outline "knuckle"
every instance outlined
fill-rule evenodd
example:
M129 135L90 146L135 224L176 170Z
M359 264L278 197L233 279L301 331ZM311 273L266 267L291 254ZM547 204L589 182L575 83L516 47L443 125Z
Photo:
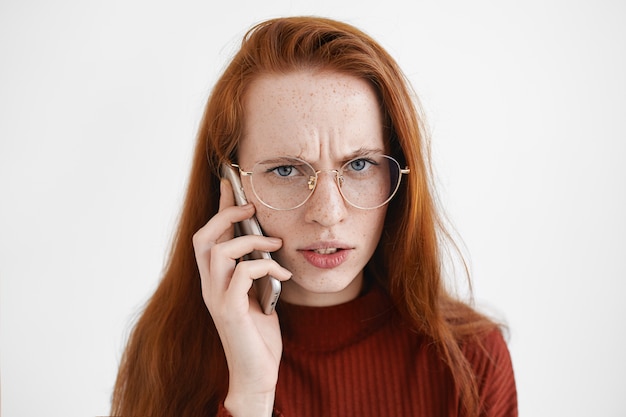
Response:
M194 233L192 237L192 243L194 247L194 248L198 248L199 245L202 240L201 237L201 231L198 231Z
M195 232L192 237L192 242L195 248L197 248L201 247L206 244L209 240L209 233L207 230L207 226L204 226L204 227Z

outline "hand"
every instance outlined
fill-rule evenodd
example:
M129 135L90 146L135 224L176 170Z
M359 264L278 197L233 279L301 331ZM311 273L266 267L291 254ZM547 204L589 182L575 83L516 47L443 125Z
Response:
M222 181L219 211L193 238L195 254L201 278L203 299L214 321L223 345L229 369L229 389L225 405L232 415L271 415L280 359L282 352L282 342L277 314L265 315L251 291L253 280L269 274L282 281L288 280L292 274L273 260L265 259L237 262L253 250L276 251L283 245L280 239L261 236L243 236L234 238L234 224L253 215L255 206L250 205L238 207L234 205L232 189L227 181Z

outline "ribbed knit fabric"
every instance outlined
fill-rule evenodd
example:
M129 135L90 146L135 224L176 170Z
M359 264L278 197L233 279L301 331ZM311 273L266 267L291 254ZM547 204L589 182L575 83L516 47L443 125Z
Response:
M284 347L275 400L275 417L333 417L338 416L379 417L383 416L448 417L462 416L450 372L442 362L434 348L424 337L410 330L395 312L390 299L380 287L375 286L367 294L345 304L322 308L291 305L281 301L278 308ZM484 339L484 349L474 346L465 346L464 351L478 376L485 416L517 417L517 397L512 365L507 347L500 332L495 330ZM229 416L222 406L217 416Z

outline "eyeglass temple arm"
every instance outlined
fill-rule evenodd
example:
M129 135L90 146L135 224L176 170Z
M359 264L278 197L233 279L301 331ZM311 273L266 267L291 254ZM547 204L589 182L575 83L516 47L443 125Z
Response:
M246 171L242 170L242 168L237 164L232 163L231 165L238 170L241 175L246 176L250 176L254 173L251 171Z

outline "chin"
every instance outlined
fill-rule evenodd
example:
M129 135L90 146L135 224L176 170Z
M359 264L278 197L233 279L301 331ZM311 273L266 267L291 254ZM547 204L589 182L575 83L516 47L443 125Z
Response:
M296 304L321 306L326 305L334 305L349 301L357 297L361 290L362 284L362 276L361 271L345 271L339 271L311 272L301 275L295 272L291 280L283 283L283 294L286 301ZM345 277L352 277L348 279Z

